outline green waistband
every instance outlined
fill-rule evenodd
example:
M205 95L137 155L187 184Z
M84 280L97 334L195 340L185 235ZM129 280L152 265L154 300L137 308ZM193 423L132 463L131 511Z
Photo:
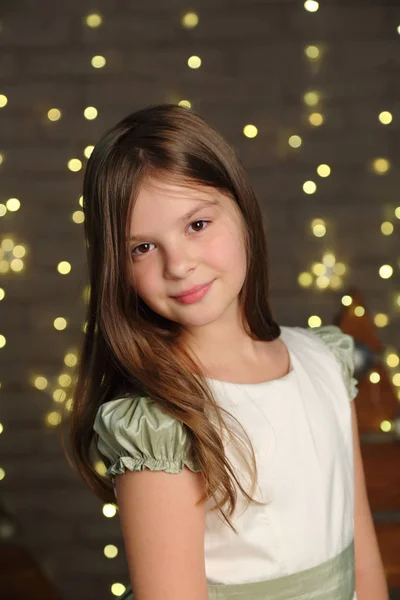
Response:
M312 568L277 578L242 584L208 584L208 592L209 600L353 600L355 587L354 539L340 554ZM125 592L119 600L135 600L130 584Z
M353 600L355 587L354 539L350 544L339 554L325 562L305 570L277 578L242 584L208 584L209 600Z

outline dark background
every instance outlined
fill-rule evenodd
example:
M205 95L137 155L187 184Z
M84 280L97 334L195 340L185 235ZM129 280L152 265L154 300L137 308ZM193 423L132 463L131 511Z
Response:
M0 91L9 101L0 111L0 204L12 198L20 199L19 211L0 209L0 243L3 250L0 272L0 286L6 294L0 304L0 333L7 341L0 351L0 423L0 501L17 524L13 539L26 547L65 600L104 600L114 597L109 586L129 581L117 517L105 518L101 503L72 472L61 451L58 422L61 404L65 403L58 377L71 371L63 362L66 354L75 352L84 322L86 277L83 226L76 221L85 162L84 147L95 144L104 131L125 115L149 104L190 100L193 109L217 127L238 150L257 192L265 217L270 255L272 308L281 325L305 325L331 322L349 285L361 290L372 319L381 312L390 319L377 333L397 353L400 346L400 210L399 178L400 69L400 3L321 0L318 12L308 12L300 1L202 0L189 4L181 0L113 1L2 0L0 7ZM298 278L329 250L347 267L339 289L300 286ZM315 217L326 221L326 236L315 237L310 224ZM189 10L198 13L199 23L194 29L182 26L182 18ZM87 14L100 13L102 24L93 29L84 22ZM25 248L22 271L13 251L9 241ZM385 158L391 168L379 175L373 167L376 158ZM316 90L320 96L317 106L307 106L303 94ZM116 559L105 558L104 546L114 543L120 551ZM192 54L202 57L201 69L190 69L186 63ZM310 44L319 47L320 58L312 61L304 52ZM258 135L250 140L242 132L247 123L258 127ZM87 106L97 107L98 118L88 121L82 113ZM82 160L82 169L74 173L66 166L72 157ZM381 278L378 271L384 263L394 267L390 279ZM310 125L309 115L319 111L325 120L321 126ZM315 171L321 163L331 166L331 175L323 179ZM106 66L95 69L90 62L94 55L105 56ZM305 194L302 185L312 179L318 186L315 194ZM56 270L61 261L68 261L73 269L64 276ZM301 147L293 149L287 141L294 134L302 137ZM53 324L57 316L67 319L67 328L58 331ZM59 121L49 121L48 111L56 107L62 112ZM392 123L383 125L377 115L390 110ZM382 235L382 222L393 223L392 235ZM47 378L47 388L40 388L39 376Z

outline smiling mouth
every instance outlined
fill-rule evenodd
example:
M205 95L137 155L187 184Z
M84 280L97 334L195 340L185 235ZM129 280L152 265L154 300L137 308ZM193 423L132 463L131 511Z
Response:
M209 282L195 286L192 288L180 294L171 297L175 298L179 298L187 296L193 294L202 289L211 283L211 281L209 281Z
M172 297L173 298L182 304L191 304L200 300L207 294L213 284L214 280L212 280L206 284L204 284L194 289L196 290L189 293L185 293L184 295Z

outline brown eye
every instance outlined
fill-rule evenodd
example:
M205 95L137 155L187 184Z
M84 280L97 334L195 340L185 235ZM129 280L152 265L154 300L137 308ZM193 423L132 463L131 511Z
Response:
M131 250L131 254L134 256L141 256L143 254L142 252L138 253L135 253L136 250L140 248L146 247L150 245L149 243L146 243L139 245L134 248ZM148 252L143 253L145 254Z
M142 256L148 253L147 251L143 252L142 251L138 252L137 253L138 249L148 248L151 244L149 243L144 243L139 245L134 248L132 248L131 252L132 256L137 257ZM207 224L212 222L208 220L196 220L190 224L190 226L199 224L199 223L203 224ZM202 227L193 233L200 233L207 228L202 225Z
M198 220L193 222L189 225L191 226L195 224L202 223L208 223L211 221L203 220ZM201 228L201 229L196 232L199 232L204 231L202 230L206 228L204 227Z

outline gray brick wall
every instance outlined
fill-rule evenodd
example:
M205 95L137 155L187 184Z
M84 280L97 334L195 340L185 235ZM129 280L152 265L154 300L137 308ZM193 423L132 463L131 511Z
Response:
M100 503L70 471L61 451L57 430L46 427L45 416L55 405L49 394L32 388L31 377L37 373L52 379L63 370L63 354L76 344L85 313L81 292L85 279L83 228L70 220L80 197L83 171L74 174L65 167L72 156L82 158L85 145L93 144L108 127L130 112L151 103L189 99L194 109L216 126L235 144L256 188L266 221L271 261L272 305L281 324L306 326L310 314L318 314L325 324L331 322L339 307L342 293L299 288L296 277L329 248L350 267L346 283L360 287L371 313L388 312L392 325L379 331L385 342L400 347L399 308L394 305L394 294L399 292L400 221L393 218L393 207L399 206L400 38L395 28L400 24L400 8L395 1L321 1L318 13L305 12L301 1L201 0L191 6L180 0L136 2L70 0L67 4L50 1L4 0L0 7L0 92L8 96L8 105L0 110L0 151L5 156L0 168L0 203L13 196L21 200L20 210L0 218L0 241L9 236L28 247L24 272L0 274L0 283L7 295L0 305L0 332L8 341L0 351L0 421L5 428L0 437L0 466L7 472L0 484L0 499L14 515L19 525L17 539L28 546L67 600L105 600L112 597L109 587L113 581L127 582L128 574L117 520L103 517ZM310 127L302 98L306 90L320 90L325 123L320 127ZM382 177L370 172L369 162L379 156L388 157L393 167ZM328 233L323 239L312 236L309 222L316 217L327 219ZM199 14L200 24L190 31L181 27L181 16L190 8ZM312 64L303 54L307 44L322 46L324 58ZM91 12L101 12L104 23L95 30L83 25L83 17ZM395 268L393 277L385 281L378 276L379 265L389 262ZM110 560L103 556L103 546L113 542L121 549L117 558ZM380 222L389 219L395 223L394 235L385 238L380 232ZM255 139L246 139L241 131L246 123L254 123L260 132ZM314 173L320 162L331 165L332 175L323 180ZM302 184L312 178L319 185L316 195L303 194ZM376 118L383 109L393 112L393 123L384 127ZM98 53L108 59L104 69L93 69L89 60ZM203 60L201 69L189 70L185 61L195 53ZM69 319L68 329L58 332L51 324L58 315ZM91 122L82 116L86 105L98 108L99 117ZM54 106L62 110L62 118L54 123L47 120L47 111ZM56 266L62 260L71 261L72 272L61 277ZM301 149L291 149L286 142L292 134L302 135Z

